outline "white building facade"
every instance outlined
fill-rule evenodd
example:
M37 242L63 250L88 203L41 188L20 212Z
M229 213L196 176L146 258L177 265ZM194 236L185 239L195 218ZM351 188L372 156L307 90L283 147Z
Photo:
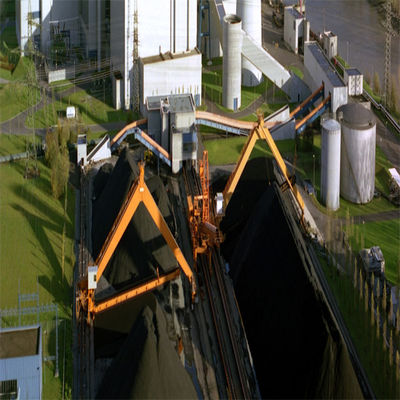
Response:
M183 88L184 93L192 93L194 97L201 93L201 55L196 51L197 37L197 0L119 0L113 1L110 14L110 52L113 72L119 72L122 77L120 89L121 99L121 107L127 109L131 107L133 90L139 90L140 98L140 106L142 110L148 95L177 93L178 88ZM134 82L134 53L138 58L139 82ZM119 101L114 101L117 107Z

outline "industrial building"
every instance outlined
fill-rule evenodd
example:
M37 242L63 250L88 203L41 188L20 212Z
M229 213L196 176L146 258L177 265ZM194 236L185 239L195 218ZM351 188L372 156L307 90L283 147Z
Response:
M181 169L183 161L188 160L195 162L197 159L197 129L195 123L195 106L193 98L189 93L185 95L155 96L147 96L146 105L148 124L148 134L171 155L172 169L172 173L177 173Z
M303 52L304 47L304 43L309 41L310 24L303 14L298 11L296 7L285 7L284 12L284 41L295 54L298 54L300 50Z
M331 112L335 112L342 105L347 104L348 100L348 89L347 87L334 67L330 62L317 42L305 42L304 57L304 62L305 68L304 77L305 81L312 91L314 91L322 85L320 84L324 84L324 98L331 96Z
M11 399L22 399L33 400L42 398L42 331L39 325L18 328L4 329L0 329L0 398Z
M88 1L84 0L76 1L52 0L16 0L16 32L19 46L23 52L27 50L29 36L32 37L33 46L50 59L52 46L55 41L60 40L65 43L67 51L71 50L76 47L83 49L85 56L100 60L100 57L105 55L106 49L102 50L102 45L104 41L106 33L103 27L110 1L100 0Z
M139 106L144 114L146 97L150 95L163 95L185 93L191 93L199 104L201 97L201 54L196 50L197 42L197 0L181 0L169 1L161 0L153 1L150 8L147 0L122 0L117 2L118 6L111 7L110 18L111 67L113 72L112 78L114 87L120 86L113 92L120 95L115 97L114 104L116 108L130 109L132 105ZM157 28L153 27L156 20Z

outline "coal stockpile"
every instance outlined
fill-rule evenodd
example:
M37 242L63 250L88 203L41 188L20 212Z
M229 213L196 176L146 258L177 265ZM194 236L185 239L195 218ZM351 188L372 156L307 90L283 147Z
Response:
M224 232L227 236L227 244L222 249L225 257L230 264L230 270L253 359L262 397L268 398L361 398L362 394L342 338L333 319L319 293L310 281L300 258L290 230L273 186L267 185L270 179L269 170L259 168L266 162L256 159L248 163L226 212L226 219L222 225ZM249 182L256 188L257 195L249 190Z
M119 243L104 273L104 278L117 290L123 289L145 279L155 276L157 266L161 274L173 270L177 265L176 260L161 234L151 218L145 206L142 202L138 207L133 217ZM92 234L93 246L93 258L96 258L107 236L132 184L139 174L138 166L130 152L126 148L121 154L114 168L111 173L109 166L100 170L100 176L94 182L94 189L98 196L93 203ZM161 179L157 176L152 176L145 181L172 233L175 234L175 225L172 211L167 194Z
M152 294L146 300L148 304L143 307L135 319L131 329L121 342L121 347L104 376L97 393L97 399L132 399L136 398L161 399L195 399L197 395L189 374L182 365L176 350L167 333L166 320L158 302ZM113 317L126 318L122 313L123 309L115 313Z

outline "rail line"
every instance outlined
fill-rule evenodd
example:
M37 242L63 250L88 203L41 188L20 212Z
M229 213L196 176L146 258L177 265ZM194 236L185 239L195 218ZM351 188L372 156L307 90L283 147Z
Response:
M208 253L202 254L198 256L198 272L202 278L203 284L207 294L208 301L206 302L210 311L218 344L219 356L223 370L227 394L229 399L243 398L247 399L252 398L249 387L248 380L241 350L238 341L239 336L233 320L231 306L228 299L227 291L222 274L222 263L215 248L210 248ZM184 168L184 178L187 194L194 196L201 194L201 187L199 178L194 168Z
M90 398L90 368L89 345L90 335L89 328L86 322L86 317L83 313L75 314L78 335L77 339L78 362L79 370L74 372L77 376L75 381L78 386L75 390L77 398ZM85 179L84 173L81 170L80 175L80 233L78 270L76 282L79 282L85 275L89 258L87 247L86 234L86 213L87 197Z

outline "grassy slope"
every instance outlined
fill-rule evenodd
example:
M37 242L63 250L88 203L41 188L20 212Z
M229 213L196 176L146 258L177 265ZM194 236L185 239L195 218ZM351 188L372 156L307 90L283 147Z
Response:
M35 88L29 88L24 84L20 82L12 82L5 85L0 85L0 122L5 121L15 116L26 109L35 104L39 101L40 97L40 91Z
M57 301L62 306L62 315L70 315L70 285L74 260L73 245L74 205L74 191L69 188L68 197L67 224L67 239L65 244L66 258L64 272L66 276L62 280L61 265L61 253L63 218L63 200L57 200L52 197L50 183L50 170L40 159L38 162L41 173L40 178L29 180L23 178L25 161L2 164L0 168L0 179L2 183L0 190L0 249L0 308L17 306L17 292L16 288L20 279L21 292L27 293L36 292L36 277L38 277L41 302Z
M11 154L21 153L26 151L26 145L32 143L32 136L12 135L4 134L0 134L0 156ZM41 138L37 137L36 144L41 143Z
M128 113L122 110L116 111L110 104L110 98L106 97L106 101L105 103L82 90L79 90L69 96L63 97L61 101L55 101L44 108L38 111L34 115L34 123L31 118L27 118L26 125L30 127L34 124L35 128L43 128L47 126L55 125L57 122L57 112L65 112L67 106L72 105L78 108L82 121L87 124L96 124L117 121L127 121Z
M63 370L63 339L64 329L63 324L67 324L66 335L66 391L70 393L71 379L71 356L69 351L71 338L71 302L72 290L71 286L74 261L73 243L74 221L74 190L68 189L68 205L67 209L64 276L62 272L61 259L63 216L63 200L55 200L51 194L49 169L39 160L41 177L33 180L25 180L23 176L25 161L0 164L0 179L2 183L0 189L0 308L13 308L18 306L18 286L22 293L35 293L39 287L40 304L55 302L59 305L59 317L65 319L59 330L59 356L60 378L54 378L54 362L44 362L44 377L43 398L61 398ZM45 324L46 333L43 344L43 354L55 355L55 324L47 319L55 316L41 316ZM35 315L32 320L26 319L23 323L36 322ZM7 320L2 320L2 327L7 326Z

